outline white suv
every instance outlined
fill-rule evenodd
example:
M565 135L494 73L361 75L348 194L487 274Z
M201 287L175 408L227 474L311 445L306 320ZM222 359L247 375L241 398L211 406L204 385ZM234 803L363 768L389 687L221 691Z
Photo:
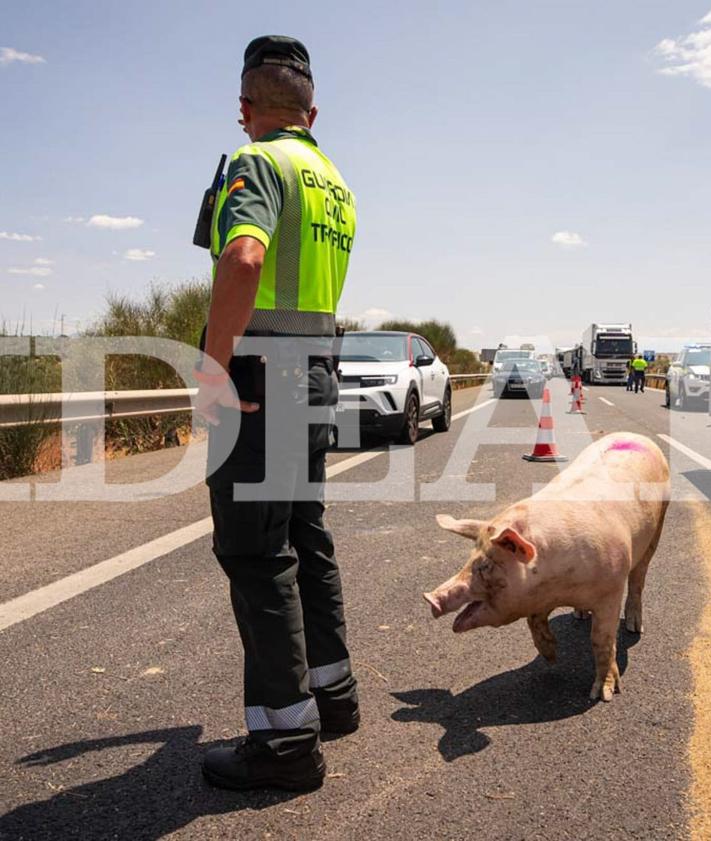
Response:
M710 372L711 360L711 345L696 344L684 348L678 360L670 366L667 373L666 394L666 406L673 409L677 407L682 410L688 410L692 404L709 405Z
M377 433L411 446L416 442L420 421L431 420L436 432L448 431L451 420L451 387L448 370L425 338L415 334L391 331L373 331L369 332L349 332L344 335L340 349L340 393L337 414L358 408L361 429Z

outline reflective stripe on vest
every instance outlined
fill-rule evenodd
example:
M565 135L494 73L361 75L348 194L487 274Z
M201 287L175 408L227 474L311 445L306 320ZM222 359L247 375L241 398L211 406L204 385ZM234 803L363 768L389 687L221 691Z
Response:
M263 332L302 336L334 336L336 324L335 315L328 313L299 311L301 310L281 310L255 309L246 329L248 333L259 333Z
M282 174L283 202L276 256L275 305L277 309L298 310L299 292L302 211L298 180L298 176L291 159L273 142L266 151L277 161ZM263 147L268 144L254 144Z

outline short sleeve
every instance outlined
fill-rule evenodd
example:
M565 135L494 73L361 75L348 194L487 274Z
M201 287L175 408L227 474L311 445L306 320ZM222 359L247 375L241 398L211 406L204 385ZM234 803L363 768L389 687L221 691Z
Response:
M246 152L240 153L229 165L225 183L226 197L218 219L219 239L223 249L234 239L240 236L251 236L259 240L267 249L276 228L283 204L282 188L280 178L271 164L263 155Z

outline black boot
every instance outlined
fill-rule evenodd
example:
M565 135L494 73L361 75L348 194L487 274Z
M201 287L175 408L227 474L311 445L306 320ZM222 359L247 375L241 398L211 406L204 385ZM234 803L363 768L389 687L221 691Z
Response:
M320 787L325 776L326 768L320 745L315 748L308 754L294 758L280 758L266 746L247 737L235 747L213 748L204 757L202 766L203 774L208 782L216 787L234 790L246 790L258 788L277 788L292 791L309 791Z

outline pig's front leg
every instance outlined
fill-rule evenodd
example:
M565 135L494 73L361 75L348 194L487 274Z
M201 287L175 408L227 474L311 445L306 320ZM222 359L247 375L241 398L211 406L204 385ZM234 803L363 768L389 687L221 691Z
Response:
M554 663L556 659L556 639L549 626L548 621L548 614L542 613L528 616L527 620L534 644L539 653L550 663Z
M591 637L595 663L596 677L590 695L591 700L601 699L606 702L611 701L615 692L621 692L620 675L616 660L616 644L622 595L621 591L609 597L593 610Z

